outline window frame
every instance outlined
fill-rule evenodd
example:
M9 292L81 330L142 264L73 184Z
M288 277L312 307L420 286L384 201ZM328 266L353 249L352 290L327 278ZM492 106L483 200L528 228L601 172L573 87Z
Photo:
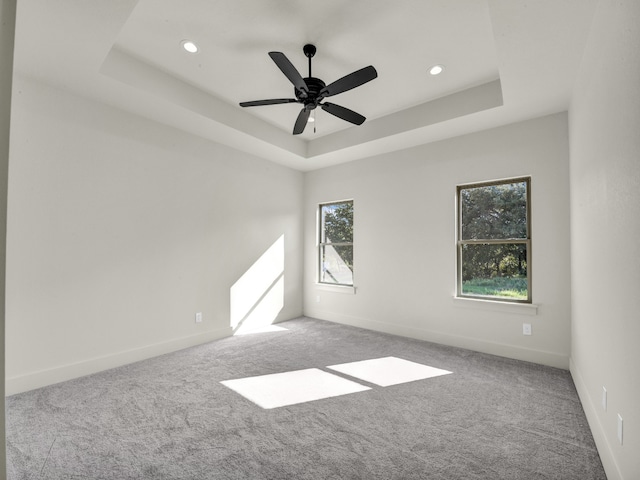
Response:
M346 200L341 200L319 203L317 211L317 256L316 279L317 284L324 286L346 287L353 288L355 284L354 277L355 271L352 264L351 276L352 280L350 284L344 283L335 283L322 281L322 268L323 264L322 259L323 248L327 246L350 246L352 250L352 256L354 252L354 244L353 233L351 242L322 242L323 234L323 220L322 213L323 207L334 205L348 204L349 202L352 206L352 210L354 210L354 199L344 199Z
M456 276L456 298L484 300L489 301L509 303L532 304L532 243L531 220L531 176L524 176L504 179L458 185L456 189L456 213L457 217L456 248L457 263ZM461 191L467 189L510 184L522 183L526 183L526 238L479 239L467 240L462 240L462 212ZM516 244L525 245L526 251L527 275L527 299L513 299L497 296L465 294L462 291L462 253L464 245L489 245L491 244L511 245Z

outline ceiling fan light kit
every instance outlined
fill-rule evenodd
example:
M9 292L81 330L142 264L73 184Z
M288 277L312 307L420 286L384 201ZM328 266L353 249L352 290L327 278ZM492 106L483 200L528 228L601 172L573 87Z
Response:
M278 67L294 86L294 98L269 99L245 102L240 103L240 107L247 107L291 103L301 103L303 107L296 120L293 130L293 135L302 134L309 119L310 113L318 107L339 118L356 125L360 125L367 119L358 113L339 105L328 102L321 103L327 97L339 94L360 86L376 78L377 72L373 66L367 66L326 85L324 81L312 76L311 64L317 48L312 44L308 44L303 47L303 52L308 59L309 71L308 77L303 78L294 66L282 52L269 52L269 55Z

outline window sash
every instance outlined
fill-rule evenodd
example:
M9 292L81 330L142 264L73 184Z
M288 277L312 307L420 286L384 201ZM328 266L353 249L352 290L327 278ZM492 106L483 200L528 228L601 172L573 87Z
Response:
M531 240L525 240L503 241L498 240L484 241L469 240L458 242L457 255L458 259L457 288L457 296L463 298L472 298L496 301L516 303L532 303L531 266ZM527 299L516 299L505 297L485 295L467 293L463 293L463 263L462 258L464 245L525 245L526 249L527 291Z
M347 286L353 286L353 269L347 266L340 255L340 247L351 250L351 256L353 256L353 244L330 244L323 244L319 246L319 264L318 283L330 285ZM324 261L328 261L328 265L325 265ZM329 278L333 281L328 281Z

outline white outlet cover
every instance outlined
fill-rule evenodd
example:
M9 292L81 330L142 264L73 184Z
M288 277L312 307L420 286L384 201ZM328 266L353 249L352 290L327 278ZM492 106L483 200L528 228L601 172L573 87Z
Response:
M602 406L605 412L607 409L607 391L605 387L603 385L602 392Z
M532 329L531 324L524 323L523 326L523 335L532 335Z
M199 312L195 314L195 322L197 323L201 323L202 321L202 314L203 313Z

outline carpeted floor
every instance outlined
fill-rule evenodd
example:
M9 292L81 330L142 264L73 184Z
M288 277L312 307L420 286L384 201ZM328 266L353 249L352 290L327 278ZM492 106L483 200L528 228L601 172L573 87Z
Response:
M7 398L7 459L9 480L62 479L113 480L306 479L417 479L600 480L606 478L569 372L562 370L306 318L279 323L286 331L232 337L138 363ZM333 397L270 409L260 407L219 382L248 377L301 370L316 369L351 380L370 389ZM328 366L390 356L453 373L384 387L336 372Z

